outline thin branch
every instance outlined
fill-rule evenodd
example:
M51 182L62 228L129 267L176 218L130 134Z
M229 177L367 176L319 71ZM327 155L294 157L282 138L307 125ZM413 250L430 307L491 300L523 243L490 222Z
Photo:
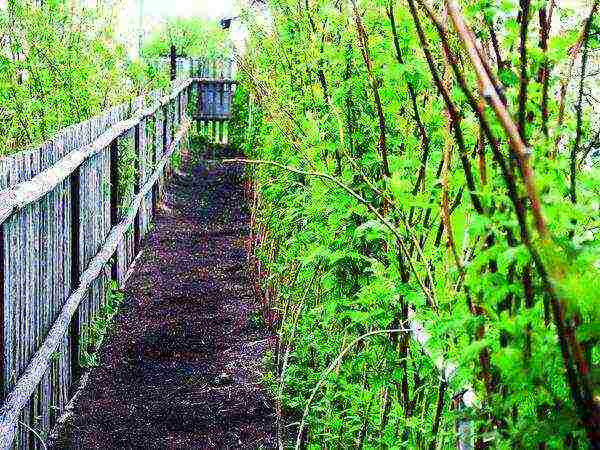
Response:
M409 328L396 328L398 329L377 330L362 335L356 338L344 348L334 360L321 375L319 380L313 389L305 407L297 435L295 449L300 450L302 442L302 437L304 430L306 419L312 403L317 393L325 383L327 377L343 360L346 355L360 342L369 337L377 335L396 333L407 333L413 331Z
M571 58L566 73L561 81L561 85L559 97L559 106L554 150L550 157L555 157L558 152L563 134L561 129L564 121L566 98L569 83L570 83L576 59L582 46L585 37L587 33L592 20L598 7L599 1L595 0L589 14L583 24L582 31L576 43L571 49Z
M576 180L576 175L577 158L580 148L582 134L583 100L584 85L588 60L589 38L589 34L592 21L598 5L598 0L594 4L588 21L586 21L583 36L583 51L579 84L578 101L576 107L576 120L577 120L575 141L571 150L570 159L570 199L573 204L577 203Z
M542 86L541 117L542 131L547 140L549 136L548 125L548 102L549 80L549 65L547 57L549 36L551 23L551 12L547 15L546 7L542 6L539 10L540 41L539 45L543 53L543 60L542 65L539 71L538 79Z
M451 125L459 148L459 152L472 202L474 208L480 214L484 213L482 204L477 193L469 159L466 150L464 136L460 125L461 117L455 105L450 96L448 89L444 86L432 56L427 39L421 25L415 5L413 0L408 0L409 7L411 11L419 39L435 83L447 107Z
M525 143L527 142L526 131L526 114L527 92L529 80L527 70L527 35L529 24L530 12L529 14L530 4L530 0L520 0L520 18L521 18L519 51L520 57L520 75L519 96L518 125L521 137Z

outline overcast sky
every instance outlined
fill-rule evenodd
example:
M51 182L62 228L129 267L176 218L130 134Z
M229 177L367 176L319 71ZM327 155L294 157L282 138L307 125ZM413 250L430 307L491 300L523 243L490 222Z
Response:
M122 39L127 43L127 46L133 56L137 51L140 20L140 2L142 2L143 12L143 27L146 33L154 29L170 17L201 17L209 19L218 19L236 14L240 0L121 0L120 12L118 16L118 29Z
M216 18L233 13L233 7L236 3L236 0L148 0L144 0L144 8L151 16L202 16L208 18Z

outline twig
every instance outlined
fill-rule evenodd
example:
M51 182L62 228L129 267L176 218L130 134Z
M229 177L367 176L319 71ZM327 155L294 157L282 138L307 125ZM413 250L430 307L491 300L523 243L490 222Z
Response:
M19 420L18 423L33 433L34 435L39 441L44 449L45 450L47 450L47 446L44 440L38 432L25 423Z
M571 49L571 59L569 63L568 68L561 82L559 106L556 131L554 151L551 155L553 158L558 152L559 148L563 133L562 133L561 128L564 121L564 116L567 92L569 83L570 83L575 63L575 61L580 50L589 26L598 7L598 0L596 0L592 6L590 13L585 20L582 29L582 31L576 43ZM553 9L553 3L550 8Z
M583 98L584 84L588 58L589 42L589 34L592 20L598 5L598 0L595 0L589 19L586 23L583 35L583 51L579 84L578 101L576 107L576 120L577 120L575 141L571 150L570 157L570 199L573 204L577 203L576 182L577 155L579 153L582 134Z
M386 123L379 91L379 84L374 75L368 41L368 37L357 8L356 1L352 0L353 10L360 45L364 61L367 68L368 75L373 93L375 105L377 110L379 127L379 149L383 167L382 170L384 177L390 177L391 173L389 167L387 154L386 131Z
M520 0L520 6L521 10L520 15L521 20L520 33L519 54L520 52L520 73L519 96L518 124L521 137L525 143L527 141L525 128L526 126L526 111L527 93L529 78L527 72L527 35L529 24L530 12L529 14L530 4L530 0Z
M544 55L544 59L540 69L538 78L542 85L541 117L542 131L547 140L549 136L548 125L548 102L549 80L549 64L547 59L549 32L550 34L551 19L552 9L548 15L545 5L539 9L540 44L539 45Z

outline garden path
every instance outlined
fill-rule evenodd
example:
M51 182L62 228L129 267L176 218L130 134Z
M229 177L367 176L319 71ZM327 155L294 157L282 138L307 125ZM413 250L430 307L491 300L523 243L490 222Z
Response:
M141 255L125 289L125 301L115 324L100 351L98 367L91 370L88 381L74 403L73 413L54 448L83 449L251 449L276 447L274 403L260 383L263 357L274 344L274 335L262 324L248 271L246 247L249 233L249 214L242 181L242 167L186 161L181 171L175 171L156 216L155 227L144 244Z

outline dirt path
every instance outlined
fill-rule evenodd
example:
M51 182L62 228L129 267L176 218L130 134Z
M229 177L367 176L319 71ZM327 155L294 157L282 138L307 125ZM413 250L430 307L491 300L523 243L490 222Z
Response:
M273 343L273 337L261 324L246 267L245 241L249 232L249 221L238 168L217 166L209 170L201 164L188 164L187 174L175 174L167 189L154 229L143 246L143 253L127 285L125 303L115 325L101 350L99 367L92 370L87 385L74 405L74 415L56 448L97 449L264 449L276 447L274 408L268 393L260 385L262 358Z

